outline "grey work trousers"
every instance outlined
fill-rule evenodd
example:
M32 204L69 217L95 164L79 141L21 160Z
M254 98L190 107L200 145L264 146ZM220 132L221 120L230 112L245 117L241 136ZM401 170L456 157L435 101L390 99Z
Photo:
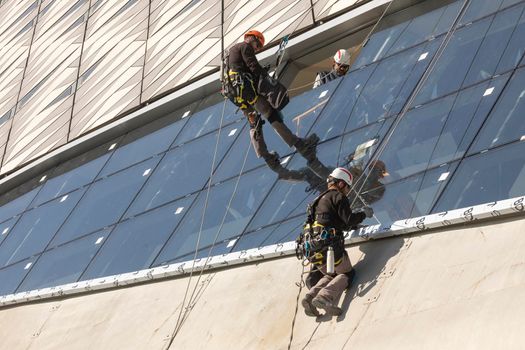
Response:
M332 303L337 304L343 292L348 286L349 281L348 277L345 273L352 271L352 266L349 258L346 252L344 253L342 262L334 268L337 275L333 276L324 275L306 294L313 298L319 295L326 298ZM320 268L323 273L326 274L326 265L322 265Z

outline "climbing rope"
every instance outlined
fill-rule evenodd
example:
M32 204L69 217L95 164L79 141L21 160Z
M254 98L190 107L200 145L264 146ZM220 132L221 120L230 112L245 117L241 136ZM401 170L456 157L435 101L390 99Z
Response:
M453 23L447 32L445 38L438 48L429 65L425 70L421 78L411 94L407 102L404 106L401 112L395 120L393 125L386 135L384 140L371 158L368 164L373 164L380 159L394 132L412 105L417 96L438 62L451 39L456 27L463 17L467 8L470 3L470 0L465 0ZM360 179L366 174L364 181L362 181L361 186L357 191L353 190L357 193L361 193L366 182L371 173L370 171L361 173L356 183L359 183ZM352 206L357 198L357 197L353 199Z

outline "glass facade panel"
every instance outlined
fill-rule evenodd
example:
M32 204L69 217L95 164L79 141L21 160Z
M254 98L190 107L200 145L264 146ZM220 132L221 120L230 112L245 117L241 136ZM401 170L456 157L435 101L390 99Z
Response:
M468 26L455 31L450 41L443 52L431 74L429 76L415 100L416 105L421 104L431 99L435 99L460 88L473 61L480 45L492 22L492 17L478 22Z
M512 35L515 30L523 11L524 5L517 8L512 8L497 14L493 19L490 27L483 41L463 83L463 86L468 86L479 81L492 77L495 73L497 67L501 60L503 54L508 45Z
M521 8L521 16L514 30L503 55L498 65L496 73L500 73L505 72L517 66L521 59L524 55L525 51L525 40L522 39L525 37L525 6L522 5L517 8L512 8L511 10L519 11Z
M182 130L175 140L175 145L180 145L219 128L223 111L224 110L223 126L231 122L239 119L243 117L242 112L237 112L237 107L232 103L226 100L222 103L219 103L198 112L191 116Z
M305 214L296 217L290 220L273 225L254 231L244 234L234 246L233 251L240 251L258 247L290 241L294 240L298 237L302 230L302 227L306 219L306 211Z
M134 166L126 170L106 178L93 183L51 243L51 246L55 246L89 233L114 223L118 221L151 173L160 159L155 158Z
M242 232L254 214L276 178L275 173L264 167L241 176L237 189L234 193L235 184L238 178L231 179L227 182L212 187L207 201L208 205L205 214L201 235L199 247L205 247L211 244L218 234L218 241L237 236ZM207 191L203 190L199 195L195 203L190 210L155 262L156 265L171 261L194 251L198 236L205 204ZM230 206L227 206L233 194L235 194ZM223 218L224 222L221 229Z
M3 222L4 223L0 223L0 255L4 249L2 245L2 243L10 234L13 227L16 223L19 217L15 217L11 219Z
M360 67L379 60L384 57L408 26L410 22L404 22L373 34L360 53L353 65L353 67Z
M191 205L196 196L192 196L125 221L121 223L113 230L97 255L81 278L83 280L144 269L149 267L179 222Z
M0 208L0 223L24 211L29 205L40 189L40 187L37 187L13 199L11 199L13 195L16 195L16 193L8 193L3 196L0 200L2 202L6 202Z
M525 157L525 142L519 142L467 158L463 161L433 211L438 212L459 208L467 207L478 204L490 202L525 195Z
M122 144L116 150L101 172L99 177L103 177L153 156L158 154L168 149L186 121L186 119L184 119L140 138L131 142L127 138L127 137L122 140Z
M54 169L42 188L34 202L35 205L39 205L51 199L56 198L76 189L92 182L110 157L112 151L109 149L113 143L118 142L115 140L78 157L70 161L65 162Z
M203 188L209 178L210 170L212 165L218 133L215 132L171 150L167 153L129 210L126 216L131 216L163 204L199 190ZM226 152L241 132L245 121L241 121L222 129L217 150L216 167Z
M525 67L516 71L510 80L508 85L496 105L480 132L469 152L470 154L506 143L520 139L525 133L525 124L522 119L525 113Z
M5 241L0 250L0 266L8 265L38 253L42 252L63 223L71 211L85 192L84 190L78 190L76 191L24 213L16 225L11 231Z
M31 258L13 265L0 269L0 295L5 295L14 293L19 285L27 274L32 264L36 261L36 257Z
M423 73L438 45L438 41L433 41L419 46L390 57L380 62L359 96L351 115L345 130L350 131L362 126L372 123L380 119L396 113L400 110L405 103L413 88ZM411 74L414 69L415 74ZM394 110L391 109L395 106Z
M365 200L370 200L370 198L381 198L373 203L375 218L367 218L363 223L370 225L378 224L377 219L382 225L387 225L395 221L422 215L428 214L449 179L457 164L452 164L436 168L432 170L409 177L397 182L385 185L381 184L375 188L363 193L362 196Z
M102 243L109 233L110 229L106 229L94 233L81 239L74 241L43 253L33 267L18 289L18 292L54 286L73 282L77 281L80 276L99 249Z
M319 117L315 125L314 130L320 138L323 141L342 134L349 117L361 92L374 70L376 66L372 65L356 71L351 72L343 78L338 88ZM322 89L321 85L318 89Z
M493 81L486 82L461 92L438 100L418 108L413 109L406 114L397 126L380 158L385 164L390 176L385 178L385 182L391 182L426 169L429 164L433 166L448 162L462 156L497 98L508 77L506 76Z
M461 24L472 22L478 19L498 11L503 1L504 0L492 0L488 1L484 0L470 0L470 3L460 23Z

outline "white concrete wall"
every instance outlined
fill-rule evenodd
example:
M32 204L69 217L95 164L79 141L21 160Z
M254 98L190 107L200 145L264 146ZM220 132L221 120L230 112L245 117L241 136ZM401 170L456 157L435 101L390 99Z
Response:
M420 235L383 239L351 247L349 251L357 272L357 278L348 294L343 296L344 315L337 318L307 318L299 307L291 348L301 349L308 343L307 349L520 349L525 345L525 253L525 219L506 220L502 222L483 223ZM183 278L64 299L0 309L0 336L2 349L165 349L177 321L188 278ZM227 269L204 275L198 285L196 302L170 349L287 349L298 289L295 283L299 281L300 264L293 256L250 265Z

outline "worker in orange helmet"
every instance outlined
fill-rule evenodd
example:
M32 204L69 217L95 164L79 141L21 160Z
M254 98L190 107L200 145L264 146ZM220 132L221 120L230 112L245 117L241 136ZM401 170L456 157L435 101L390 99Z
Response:
M269 76L268 72L259 64L255 54L261 50L266 42L262 33L256 30L250 30L244 34L244 40L232 46L226 54L224 61L223 94L242 110L247 118L250 125L250 138L258 157L262 157L271 169L280 174L287 171L279 163L279 155L275 152L269 152L263 137L261 115L269 122L275 131L289 147L295 147L298 152L309 161L316 160L315 149L319 138L314 133L305 139L297 137L284 123L281 111L289 101L287 89L276 80Z

